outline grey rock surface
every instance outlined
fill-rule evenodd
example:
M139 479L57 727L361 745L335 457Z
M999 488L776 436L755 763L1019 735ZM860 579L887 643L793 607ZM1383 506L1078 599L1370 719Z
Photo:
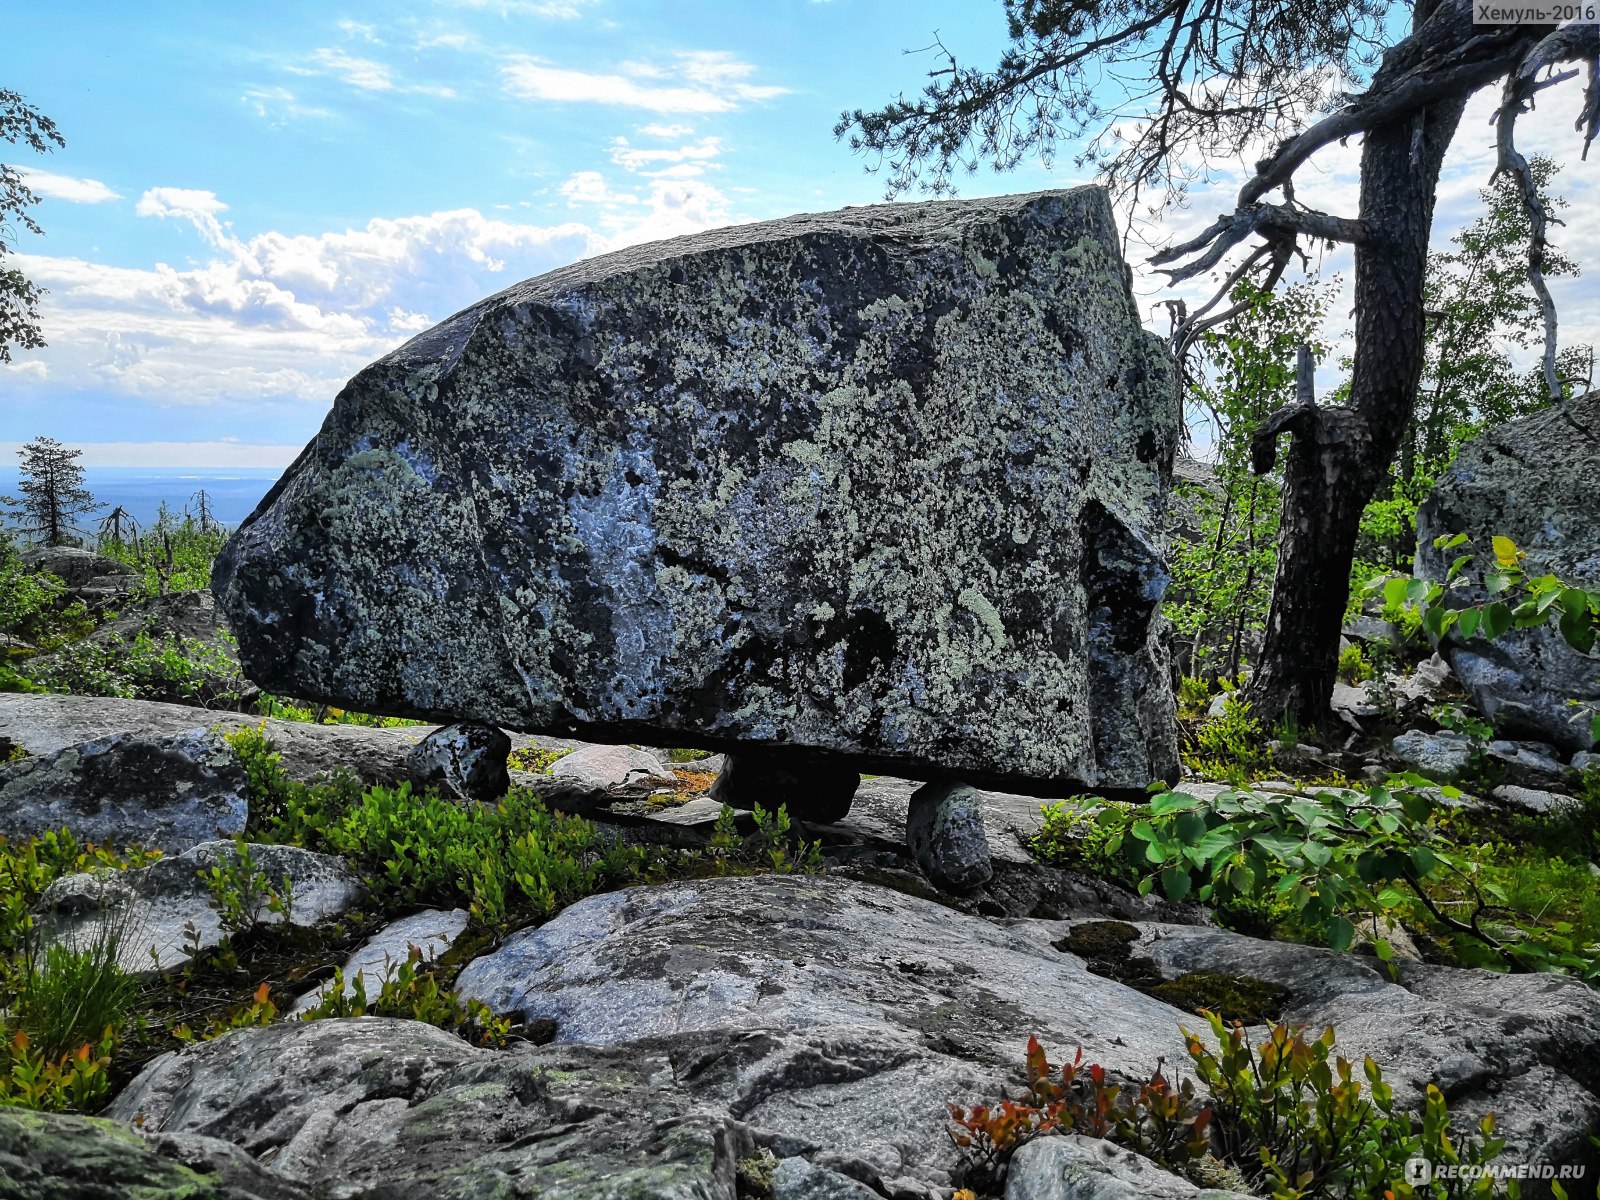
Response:
M858 208L718 230L590 259L520 284L463 311L359 373L340 394L321 432L228 543L213 575L251 675L269 690L444 721L464 719L607 742L792 747L838 756L871 773L947 775L1048 794L1142 788L1154 777L1176 777L1176 744L1158 607L1168 579L1159 542L1179 418L1174 369L1157 340L1142 329L1106 193L1083 188L1023 196Z
M851 1180L883 1196L947 1200L957 1159L945 1135L947 1105L1016 1094L1029 1033L1058 1061L1076 1046L1126 1080L1187 1062L1178 1028L1201 1020L1088 971L1081 959L1055 948L1069 923L1031 919L997 924L912 897L836 877L752 877L669 884L589 898L468 966L457 988L498 1008L556 1021L555 1043L494 1053L415 1022L370 1018L246 1029L154 1061L114 1103L109 1114L153 1133L216 1137L259 1159L277 1176L322 1195L481 1195L516 1181L547 1196L643 1195L733 1198L735 1166L761 1146L773 1153L794 1196L856 1196ZM1577 981L1402 964L1393 982L1370 960L1196 927L1147 923L1135 927L1136 948L1167 979L1203 968L1273 980L1289 990L1288 1021L1336 1028L1343 1054L1375 1056L1405 1106L1436 1082L1464 1120L1498 1111L1510 1161L1572 1162L1584 1153L1588 1124L1600 1115L1600 998ZM1013 1176L1021 1197L1200 1194L1122 1152L1091 1144L1033 1152L1041 1162ZM1109 1191L1048 1191L1067 1180Z
M0 767L0 834L17 841L67 827L78 841L122 849L136 845L172 854L205 842L243 833L249 813L246 772L221 737L202 727L173 735L117 734Z
M920 868L938 887L958 893L970 891L987 883L994 873L985 827L983 794L968 785L951 781L933 781L922 786L911 797L905 825L907 845Z
M1412 728L1393 738L1392 748L1395 755L1410 768L1425 776L1444 782L1452 781L1468 768L1472 754L1472 743L1465 736L1447 731L1432 733Z
M61 579L72 589L89 583L98 578L113 577L137 577L140 573L137 569L116 559L77 547L36 546L23 551L20 556L22 564L32 571L49 573Z
M1551 573L1564 581L1591 589L1600 586L1600 524L1595 521L1595 481L1600 478L1600 391L1592 391L1560 405L1492 427L1464 446L1417 514L1417 571L1425 577L1442 582L1457 550L1435 550L1434 539L1465 532L1479 551L1464 577L1471 586L1458 593L1463 603L1479 603L1488 596L1482 585L1493 536L1510 537L1527 556L1522 565L1530 576ZM1465 640L1453 632L1438 646L1479 708L1500 729L1546 740L1568 753L1589 749L1593 743L1589 718L1570 703L1600 704L1600 657L1571 649L1553 625L1511 630L1492 642L1481 638Z
M225 1140L266 1161L273 1173L320 1196L377 1195L421 1200L465 1200L497 1195L535 1195L553 1200L622 1200L734 1200L734 1164L755 1149L737 1122L696 1106L674 1079L706 1048L687 1045L637 1045L622 1053L589 1047L555 1047L509 1052L476 1049L455 1036L421 1023L378 1017L283 1024L234 1034L155 1061L112 1105L108 1114L153 1132L197 1133Z
M1567 794L1509 784L1503 784L1494 788L1491 793L1492 798L1507 806L1538 815L1546 815L1575 812L1583 807L1577 799Z
M772 1200L880 1200L880 1194L862 1182L815 1164L802 1157L794 1156L780 1160L772 1175Z
M621 794L637 794L675 786L676 778L657 758L646 751L623 745L593 745L577 749L552 763L547 774L594 792Z
M462 800L491 801L505 795L510 786L507 759L511 749L510 739L498 728L468 722L448 726L432 731L407 755L407 770L413 782L424 788L435 788L443 795Z
M211 841L138 869L77 874L57 879L43 891L35 909L38 931L46 943L85 948L114 936L118 943L118 961L125 971L135 974L168 969L186 962L194 951L219 946L226 933L200 872L240 863L234 841ZM336 857L286 845L248 845L260 876L258 901L251 914L254 924L282 922L283 914L268 911L268 890L282 891L285 876L292 882L289 922L307 928L358 905L365 892L353 869Z
M343 964L344 991L351 994L356 977L362 974L365 992L369 1000L377 997L385 981L407 962L413 946L419 951L422 963L431 962L450 949L465 929L469 918L468 910L458 908L450 910L425 910L393 921L362 945ZM298 1015L316 1007L332 988L331 978L296 1000L290 1013Z
M34 756L50 755L75 745L120 734L179 735L201 725L228 730L259 726L263 719L239 713L209 711L188 705L114 698L0 693L0 733ZM281 756L286 771L301 782L332 774L339 766L350 768L367 783L395 784L407 778L407 756L431 727L371 728L347 725L319 725L271 718L265 722L266 732Z
M1013 1156L1006 1176L1005 1200L1205 1200L1245 1200L1242 1193L1201 1188L1133 1152L1102 1139L1071 1135L1039 1137L1021 1147Z
M1397 981L1387 979L1373 960L1313 947L1263 941L1215 929L1145 924L1135 953L1149 956L1168 980L1201 969L1277 982L1291 992L1283 1019L1316 1030L1334 1026L1341 1054L1357 1063L1370 1054L1394 1088L1396 1104L1418 1111L1429 1082L1442 1090L1456 1119L1475 1122L1488 1112L1497 1113L1497 1134L1508 1141L1508 1161L1578 1163L1589 1158L1588 1132L1600 1118L1600 994L1573 978L1548 974L1508 974L1400 962Z

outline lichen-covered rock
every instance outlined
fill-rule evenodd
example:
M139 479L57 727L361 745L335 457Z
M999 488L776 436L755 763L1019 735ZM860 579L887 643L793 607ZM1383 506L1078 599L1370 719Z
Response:
M925 785L912 795L906 821L907 846L923 871L937 886L956 892L966 892L983 885L994 875L984 819L983 795L967 785L951 781L934 781Z
M632 1046L623 1051L567 1046L504 1052L476 1049L453 1035L415 1021L364 1018L287 1023L241 1031L153 1061L107 1112L159 1135L196 1133L222 1139L267 1160L273 1174L318 1196L379 1196L396 1200L480 1200L485 1197L536 1196L550 1200L735 1200L735 1162L755 1147L730 1118L694 1107L676 1080L687 1047Z
M1435 539L1465 532L1479 551L1466 576L1472 587L1458 593L1467 604L1484 600L1483 571L1492 565L1491 538L1510 537L1527 556L1523 565L1530 577L1550 573L1569 583L1593 589L1600 585L1600 523L1596 519L1596 480L1600 480L1600 390L1560 405L1492 428L1464 446L1417 515L1417 571L1425 577L1442 582L1461 547L1447 551L1434 548ZM1479 709L1502 731L1550 741L1570 754L1593 746L1589 705L1600 706L1600 655L1583 655L1568 645L1553 624L1509 631L1493 641L1462 638L1453 630L1438 646Z
M232 1144L193 1134L159 1134L147 1138L111 1120L0 1107L0 1200L198 1200L309 1200L309 1192L272 1174Z
M201 727L174 735L115 734L0 768L0 834L17 841L66 827L79 841L120 848L137 845L175 854L201 843L242 833L247 821L248 795L246 772L220 736Z
M1409 767L1433 779L1448 782L1463 774L1471 764L1474 746L1466 736L1446 731L1431 733L1421 730L1408 730L1393 739L1392 748L1395 755Z
M510 740L500 729L476 723L462 723L441 728L428 734L407 756L407 768L413 782L456 799L490 801L505 795L510 786L507 760L511 746Z
M266 688L359 708L622 742L732 749L751 743L835 755L873 773L952 774L1011 790L1116 792L1176 774L1176 750L1158 608L1167 581L1158 540L1179 421L1174 371L1155 338L1141 330L1106 193L1087 188L1023 196L861 208L715 231L588 260L526 282L461 312L358 374L340 394L323 429L222 552L213 575L251 677Z

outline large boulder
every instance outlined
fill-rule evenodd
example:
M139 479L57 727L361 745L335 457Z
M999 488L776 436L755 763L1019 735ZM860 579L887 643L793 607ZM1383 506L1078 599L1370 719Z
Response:
M223 550L212 579L237 634L247 674L269 690L375 711L628 743L772 748L837 757L873 774L946 775L1040 793L1141 791L1153 777L1175 778L1177 758L1158 607L1167 582L1159 539L1179 419L1174 369L1156 339L1142 330L1105 191L1083 188L1022 196L861 208L720 230L597 257L523 283L463 311L361 372L342 391L321 431Z
M1592 589L1600 586L1600 528L1595 509L1596 480L1600 480L1600 390L1493 428L1465 445L1418 514L1417 571L1425 577L1442 582L1459 549L1435 550L1434 539L1465 532L1479 551L1467 574L1469 588L1457 593L1465 603L1484 600L1483 571L1492 564L1491 538L1509 536L1528 556L1523 565L1530 576L1553 573L1565 581ZM1481 711L1504 733L1528 735L1553 743L1570 753L1592 747L1591 716L1581 705L1600 705L1600 656L1575 652L1553 625L1511 630L1493 641L1461 638L1454 630L1438 647Z

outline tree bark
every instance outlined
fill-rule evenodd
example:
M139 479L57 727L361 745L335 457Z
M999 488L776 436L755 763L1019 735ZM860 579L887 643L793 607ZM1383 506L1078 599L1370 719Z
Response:
M1384 479L1413 412L1424 359L1424 281L1438 175L1465 105L1465 97L1435 103L1414 118L1372 128L1365 136L1361 168L1361 218L1368 228L1368 241L1355 249L1355 355L1348 407L1297 406L1271 417L1258 436L1256 470L1271 469L1276 435L1289 431L1293 439L1285 463L1279 558L1262 654L1246 694L1256 715L1271 721L1288 712L1304 726L1320 725L1329 717L1346 596L1361 514Z

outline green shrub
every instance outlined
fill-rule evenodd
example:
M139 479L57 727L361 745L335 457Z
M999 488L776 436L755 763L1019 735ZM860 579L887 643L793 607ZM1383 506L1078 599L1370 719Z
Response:
M1373 677L1373 666L1368 660L1360 643L1353 642L1340 652L1337 669L1338 677L1346 683L1355 686Z
M505 1046L510 1029L510 1021L497 1015L482 1001L461 997L441 987L434 975L423 967L420 948L409 946L407 959L384 978L377 996L369 1000L364 973L359 973L347 982L338 968L318 1003L300 1018L306 1020L358 1017L368 1015L416 1020L453 1032L476 1045L497 1048Z
M363 788L349 773L312 786L289 780L261 728L235 731L225 736L247 771L253 827L263 837L328 850L348 857L366 870L375 889L392 903L465 903L482 924L499 928L518 912L542 918L586 894L638 880L649 863L645 849L603 838L589 821L552 811L530 790L516 786L496 805L462 805L431 792L414 792L409 783Z
M141 630L131 642L82 640L61 647L48 662L39 662L32 667L34 681L50 689L73 694L194 703L209 707L231 705L240 698L238 667L221 648L205 640Z
M997 1184L1003 1165L1018 1148L1038 1135L1054 1131L1114 1140L1170 1169L1183 1169L1206 1155L1211 1110L1200 1107L1188 1080L1175 1089L1158 1069L1135 1093L1111 1082L1105 1069L1097 1064L1084 1064L1081 1046L1072 1062L1053 1069L1037 1037L1030 1037L1026 1057L1027 1101L1020 1103L1005 1098L993 1106L947 1106L954 1126L950 1137L963 1158L962 1185L988 1191Z
M538 774L547 773L553 763L571 752L567 749L543 749L531 745L513 749L508 756L508 768Z
M1371 1057L1365 1060L1363 1071L1370 1091L1365 1097L1349 1061L1336 1054L1333 1028L1308 1042L1303 1029L1277 1024L1258 1048L1252 1047L1241 1024L1228 1027L1214 1014L1208 1022L1221 1047L1216 1055L1195 1035L1184 1029L1188 1052L1202 1081L1212 1091L1213 1129L1221 1157L1278 1200L1320 1197L1371 1197L1388 1195L1400 1200L1419 1194L1407 1180L1407 1160L1424 1157L1433 1163L1480 1167L1496 1158L1505 1144L1494 1136L1494 1115L1484 1117L1476 1133L1453 1134L1447 1105L1438 1088L1429 1084L1421 1121L1394 1107L1392 1089ZM1488 1196L1495 1194L1496 1180L1488 1175L1474 1180L1440 1181L1433 1195Z
M1251 713L1248 702L1236 694L1225 699L1220 715L1204 720L1191 737L1186 760L1191 769L1204 776L1223 779L1236 784L1245 782L1271 764L1271 750L1264 726Z
M45 572L34 572L25 567L10 540L0 533L0 634L16 638L40 650L51 650L70 639L83 636L93 628L93 621L82 602L68 600L66 584L60 578Z

